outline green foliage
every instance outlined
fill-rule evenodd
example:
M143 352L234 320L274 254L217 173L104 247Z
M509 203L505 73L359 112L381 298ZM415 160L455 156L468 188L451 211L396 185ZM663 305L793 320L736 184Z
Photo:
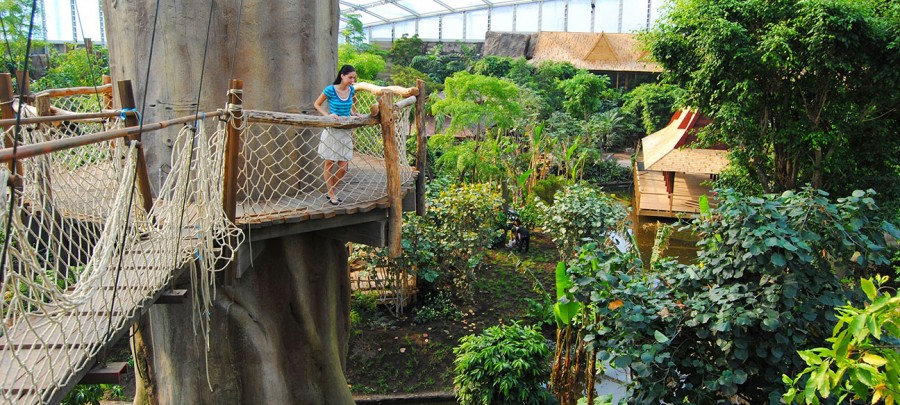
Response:
M377 75L385 69L386 63L382 57L374 53L358 51L352 44L341 44L338 48L338 67L347 64L353 65L356 70L359 80L375 80Z
M24 59L31 22L32 6L32 1L22 0L0 0L0 18L6 31L2 43L2 66L0 66L0 72L12 72L12 69L21 70L24 66ZM46 42L38 39L42 30L40 23L42 11L38 8L35 12L34 25L32 29L32 42L31 47L32 51L46 46ZM33 69L33 64L29 63L29 69ZM44 3L38 2L37 7ZM9 45L7 50L7 40Z
M496 214L500 211L502 201L496 189L489 184L470 184L454 185L444 179L435 179L429 183L429 190L426 196L429 206L425 216L408 215L404 217L402 241L403 254L398 258L389 258L386 249L361 246L358 254L364 257L370 267L383 267L393 271L404 269L416 269L416 275L420 283L432 285L435 289L449 291L458 297L470 297L477 270L483 261L487 249L501 231Z
M651 134L663 128L669 121L672 115L680 105L680 100L685 97L685 91L675 85L658 83L639 85L623 96L622 112L626 119L636 121L643 130L645 135Z
M409 66L413 68L429 75L434 82L443 84L446 78L458 72L466 69L466 55L458 53L444 53L442 44L433 48L427 53L423 55L417 55L413 57Z
M350 315L351 321L351 326L358 328L368 324L371 320L375 318L378 312L378 297L375 293L360 291L356 291L352 294Z
M564 97L563 93L559 91L559 83L572 78L578 73L578 69L568 62L545 61L540 63L534 71L533 78L529 81L533 86L544 102L543 102L539 118L544 119L550 116L554 112L563 111L563 103Z
M487 329L480 335L469 335L460 339L460 346L454 349L456 377L454 379L458 400L463 404L545 404L551 401L551 394L544 388L549 372L547 364L551 353L541 333L534 327L524 327L516 323L506 326L494 326Z
M632 174L628 168L623 167L614 159L599 158L590 162L585 165L583 178L588 181L595 184L600 184L616 182L622 182L631 180Z
M521 109L516 100L519 94L518 89L513 83L506 80L463 72L457 72L445 82L445 98L434 103L432 110L435 115L445 114L453 118L449 129L451 133L457 132L464 128L475 128L476 136L480 137L482 130L495 126L502 130L511 128L515 118L521 113Z
M343 16L346 20L345 28L340 32L344 40L344 44L349 45L355 49L360 49L366 41L363 24L358 14L344 14Z
M836 321L831 310L850 296L840 281L846 275L871 271L887 264L884 233L899 234L894 226L879 219L871 192L859 191L832 204L824 192L807 189L800 192L749 198L729 190L719 191L719 205L710 215L695 219L691 225L700 237L698 264L686 265L663 259L645 273L635 253L585 246L568 267L575 286L570 292L590 310L587 316L589 328L584 341L602 349L597 356L602 360L611 360L614 366L631 368L635 385L630 395L635 403L681 402L714 403L730 398L752 403L777 403L784 392L782 374L794 375L808 366L795 352L811 348L823 336L830 336Z
M836 398L839 404L849 398L875 404L883 400L885 404L893 404L900 396L900 315L900 297L892 296L884 285L888 279L885 275L861 279L860 285L866 296L866 303L862 308L846 305L837 308L838 321L827 341L831 345L802 351L798 353L808 366L794 378L784 375L783 379L788 389L783 398L786 403L818 404L821 399Z
M553 204L554 199L558 191L563 189L567 185L567 181L565 178L558 176L552 176L545 179L538 180L532 188L532 193L540 199L544 204L548 205ZM541 208L539 206L536 211L540 212ZM537 221L532 223L539 223Z
M474 63L471 69L472 73L487 76L498 78L505 78L509 79L508 74L513 64L514 59L509 57L497 56L487 56Z
M409 38L408 34L403 34L402 37L394 41L389 52L389 56L394 67L407 67L411 64L414 57L423 54L425 50L424 42L419 38L418 33Z
M124 399L123 387L120 385L98 384L92 385L76 385L74 389L68 393L61 403L64 405L83 405L88 404L95 405L99 405L101 400L120 400Z
M606 239L609 232L614 231L620 227L627 214L625 208L609 194L604 193L600 190L583 184L573 184L555 196L553 204L548 207L541 202L537 203L542 207L541 225L545 232L551 235L562 257L568 257L587 239L602 241Z
M89 54L85 48L76 48L72 45L66 45L71 48L65 53L60 53L54 50L50 51L50 67L42 78L33 83L32 88L36 92L45 89L99 86L101 82L102 76L109 74L109 54L107 48L97 45L93 46L93 53Z
M416 309L414 317L414 322L418 324L423 324L438 320L444 320L453 321L461 319L463 315L459 308L455 305L452 299L452 295L444 291L438 291L424 297L424 304Z
M792 190L809 181L814 187L850 192L846 185L853 181L855 187L869 188L885 177L893 179L886 183L892 196L900 196L895 166L900 139L897 135L900 99L896 94L885 96L884 89L900 87L900 72L896 67L900 61L900 22L897 2L879 1L819 0L802 1L784 0L748 2L728 0L678 0L644 38L652 53L665 69L667 80L684 88L687 95L686 104L697 107L714 121L706 136L708 140L725 142L733 150L742 150L733 162L747 167L766 191Z
M563 106L568 113L577 116L582 117L584 121L588 120L592 114L596 112L600 106L603 99L612 97L612 91L608 88L610 81L609 77L605 76L599 76L584 70L580 70L572 78L560 81L558 88L564 95Z

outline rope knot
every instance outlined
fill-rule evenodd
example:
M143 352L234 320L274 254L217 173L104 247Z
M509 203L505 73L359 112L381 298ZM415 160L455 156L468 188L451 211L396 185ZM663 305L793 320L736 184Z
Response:
M127 113L130 112L134 112L138 120L139 124L139 126L142 122L142 118L140 114L137 110L136 108L122 108L120 111L120 119L124 121L127 117Z

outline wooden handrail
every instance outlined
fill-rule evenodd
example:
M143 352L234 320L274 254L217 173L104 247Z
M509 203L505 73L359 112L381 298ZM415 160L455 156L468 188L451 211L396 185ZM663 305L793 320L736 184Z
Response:
M57 115L34 117L28 117L18 120L18 122L23 125L59 122L67 121L68 122L75 122L116 117L120 116L123 112L103 112L99 113L85 113L61 115ZM15 125L18 119L0 119L0 126ZM137 113L133 111L125 111L126 116L133 116Z
M244 116L247 121L253 123L264 123L303 126L322 128L333 128L350 129L378 124L378 119L372 116L337 118L324 116L288 113L267 111L251 110L244 110Z
M51 97L62 97L78 95L86 95L104 93L112 93L112 83L106 84L95 87L77 87L57 89L48 89L34 94L33 96L36 97L44 95Z
M369 83L363 82L359 82L353 85L356 90L360 90L368 92L378 96L382 95L385 91L389 91L403 98L407 98L411 96L415 96L419 94L419 89L415 87L408 88L397 86L379 86Z
M19 146L15 157L19 159L33 157L39 155L61 151L77 147L143 133L150 132L169 127L194 121L198 118L194 115L190 115L156 123L107 131L26 145ZM10 162L13 158L12 148L0 149L0 163ZM216 111L204 113L202 119L219 118L224 112Z

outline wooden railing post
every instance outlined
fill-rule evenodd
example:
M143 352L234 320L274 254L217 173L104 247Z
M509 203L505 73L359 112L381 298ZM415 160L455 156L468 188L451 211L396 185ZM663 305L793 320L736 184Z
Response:
M228 102L224 118L229 121L226 126L226 135L224 155L223 192L223 210L228 220L235 224L236 218L237 192L238 188L237 179L240 155L242 148L241 131L240 129L243 125L243 115L242 111L232 118L230 111L240 110L242 106L242 99L240 95L243 90L243 80L232 79L231 88L228 94ZM237 265L238 257L236 251L232 260L225 269L226 284L230 286L237 285ZM235 241L229 241L229 246L235 246Z
M0 116L4 119L16 119L16 112L13 106L13 89L11 75L8 73L0 73ZM5 132L4 139L4 146L8 148L13 146L15 134L8 130L14 125L3 125L1 129ZM23 172L23 166L21 162L17 162L15 166L15 172L13 169L12 161L8 167L10 171L20 176ZM22 187L22 180L19 176L18 180L12 180L17 189ZM1 188L7 185L0 185Z
M113 109L113 104L112 93L111 88L109 92L104 91L102 96L103 98L103 104L105 109ZM103 75L101 78L101 86L111 84L111 77L108 75Z
M424 115L425 91L425 82L420 79L416 79L416 85L418 92L415 109L415 119L417 138L416 161L416 166L418 173L416 180L416 214L420 216L424 216L426 211L425 194L425 183L427 163L427 150Z
M223 209L226 216L233 224L236 220L237 180L237 174L238 161L242 146L242 141L240 137L240 129L243 121L242 114L240 114L226 124L226 136L224 156L223 202ZM229 107L235 107L240 108L242 104L241 98L237 93L243 90L243 81L235 79L231 83L231 90L228 96ZM226 115L226 119L230 118Z
M395 133L393 118L393 91L385 90L381 93L379 105L384 149L386 177L386 189L388 200L390 204L389 213L388 240L389 256L395 258L401 256L402 206L399 165L399 150Z
M143 207L148 213L151 209L153 204L152 193L146 161L144 154L140 133L126 137L129 142L138 142L137 149L137 176L136 181L139 192L143 200ZM122 109L136 109L132 84L130 80L119 80L117 84L120 105ZM127 114L125 121L125 127L133 127L141 124L136 114Z

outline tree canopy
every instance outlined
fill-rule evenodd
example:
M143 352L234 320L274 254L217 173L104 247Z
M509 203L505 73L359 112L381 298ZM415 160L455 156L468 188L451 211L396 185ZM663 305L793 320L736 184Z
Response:
M687 90L687 104L695 106L715 121L707 132L708 140L725 142L731 149L736 162L754 173L765 191L793 189L808 182L816 187L842 191L848 180L864 176L868 179L888 174L896 177L898 143L897 128L899 99L896 93L884 90L899 88L900 72L896 67L900 61L900 3L887 0L773 0L675 0L669 10L645 36L650 51L666 70L665 78ZM859 170L861 161L868 171ZM856 155L870 155L860 160Z

